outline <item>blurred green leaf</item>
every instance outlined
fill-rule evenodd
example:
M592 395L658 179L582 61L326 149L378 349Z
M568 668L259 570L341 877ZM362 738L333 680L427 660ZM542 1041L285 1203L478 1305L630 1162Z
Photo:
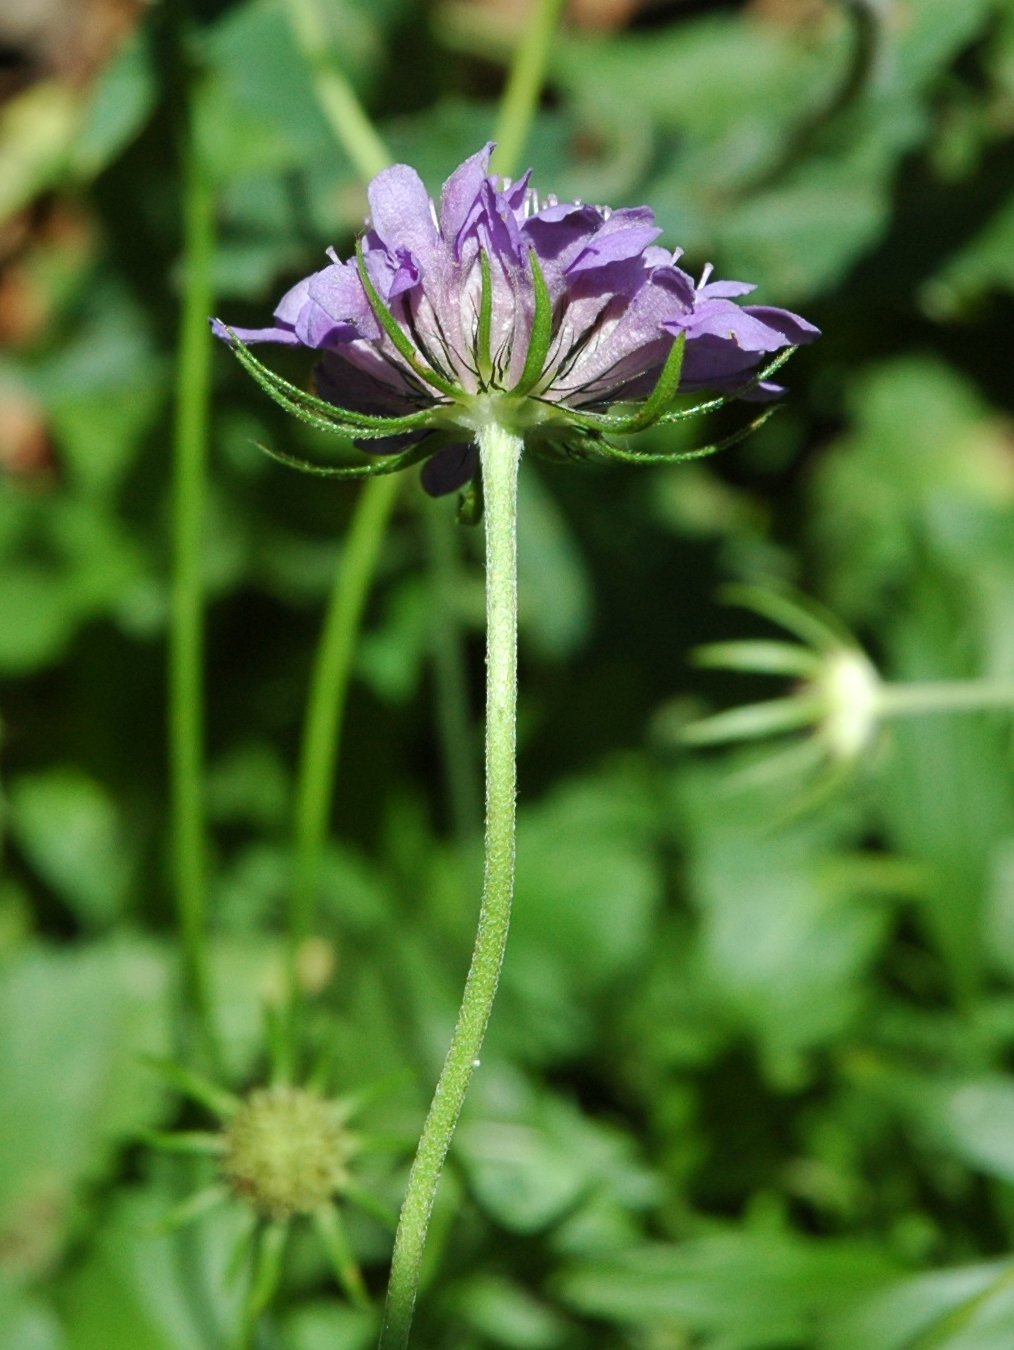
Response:
M61 1350L65 1343L60 1325L54 1313L40 1300L22 1291L8 1282L0 1274L0 1350Z
M73 148L72 159L73 171L82 178L91 179L121 152L140 131L154 108L156 97L155 71L149 46L142 36L135 34L125 40L100 76L96 88L91 92Z
M819 465L814 479L810 531L819 544L833 604L848 618L880 613L880 596L889 607L897 585L906 583L923 561L923 550L938 532L952 557L957 543L964 544L962 570L993 555L1009 571L1014 565L1009 544L1014 512L1014 483L1001 430L993 421L980 394L965 378L939 360L914 356L881 364L853 380L848 398L854 419L852 431L835 444Z
M678 1336L706 1335L727 1350L780 1350L787 1346L810 1344L814 1325L837 1308L889 1280L893 1267L875 1248L824 1239L808 1243L782 1234L745 1232L699 1239L672 1247L656 1245L630 1251L608 1261L576 1266L558 1279L562 1300L582 1314Z
M674 25L660 31L620 34L609 38L561 41L554 67L554 78L577 97L603 108L625 105L629 89L637 87L639 109L662 126L672 126L698 142L738 137L772 142L784 131L785 123L826 92L842 47L841 25L833 38L815 49L796 38L788 27L760 21L711 17ZM766 112L761 124L755 113L761 102Z
M1010 195L968 244L948 259L938 273L925 285L922 295L925 304L930 310L948 315L964 310L969 303L980 299L993 290L1014 290L1014 195Z
M229 1279L228 1271L235 1251L249 1227L249 1217L236 1205L204 1217L198 1225L178 1235L163 1236L155 1231L174 1203L170 1190L123 1193L108 1210L91 1250L75 1271L64 1293L68 1350L109 1350L114 1346L131 1346L133 1350L201 1350L227 1341L239 1324L243 1279Z
M493 1067L480 1080L468 1118L462 1126L455 1148L477 1199L495 1221L512 1232L532 1235L563 1219L602 1192L615 1197L625 1208L644 1209L657 1197L658 1184L637 1158L633 1141L623 1133L584 1117L571 1104L551 1095L538 1095L519 1076Z
M564 1342L565 1328L563 1320L555 1311L538 1300L518 1284L493 1276L480 1276L461 1283L451 1291L455 1309L472 1329L483 1337L485 1344L513 1350L553 1350Z
M558 660L573 656L587 639L591 623L593 600L585 562L574 538L548 490L535 472L522 474L519 491L519 587L520 621L525 638L545 657Z
M9 675L20 675L52 662L60 655L77 626L78 612L72 596L67 593L48 569L25 562L5 565L3 585L0 589L0 669Z
M67 767L18 778L11 789L13 835L38 876L50 886L85 926L107 926L122 915L138 859L116 803L104 787L78 769Z
M371 1350L375 1343L377 1331L373 1317L361 1311L341 1306L336 1302L305 1302L300 1306L291 1310L284 1319L283 1342L284 1350Z
M0 1035L5 1049L0 1061L0 1095L5 1105L0 1120L0 1228L7 1269L29 1276L47 1267L58 1253L81 1206L80 1187L107 1174L125 1141L161 1116L164 1098L161 1085L139 1067L141 1053L167 1053L165 1017L166 971L161 952L149 945L119 941L65 952L40 948L27 950L10 959L0 975Z
M1014 1181L1014 1080L996 1075L958 1079L952 1076L920 1077L911 1074L889 1072L877 1089L903 1110L920 1136L969 1167L1009 1183Z
M649 847L654 810L641 784L618 773L595 780L581 780L558 789L538 806L522 807L519 815L517 890L511 939L511 959L504 971L504 992L514 1005L512 1038L525 1057L571 1053L590 1036L594 1001L631 970L648 950L661 896L660 869Z
M0 219L5 220L27 206L36 195L50 188L65 171L80 115L80 96L66 82L50 79L35 84L4 103L0 116Z
M822 1350L850 1350L860 1344L868 1350L1005 1350L1014 1329L1014 1294L1010 1263L1000 1262L937 1271L907 1279L861 1302L858 1307L833 1320L826 1343L822 1341Z
M833 815L805 818L779 825L762 825L773 801L760 793L735 797L718 772L701 771L683 789L689 872L694 902L700 913L699 957L703 975L726 1006L727 1015L758 1038L772 1071L790 1071L795 1057L841 1034L858 1012L864 989L863 975L874 958L888 919L881 897L866 890L867 873L861 859L845 853L839 840L849 838Z

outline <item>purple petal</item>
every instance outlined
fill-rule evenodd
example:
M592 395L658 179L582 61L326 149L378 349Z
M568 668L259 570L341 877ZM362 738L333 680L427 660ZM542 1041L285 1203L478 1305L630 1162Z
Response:
M755 284L733 281L717 281L704 284L698 288L697 293L699 299L724 299L752 293L756 288Z
M526 200L530 194L529 185L533 170L529 169L520 178L503 189L503 193L505 200L512 211L517 212L523 211Z
M459 166L443 185L439 215L440 227L444 240L454 251L458 252L458 237L473 207L488 173L490 155L494 147L494 142L488 142L486 146Z
M478 467L478 455L474 445L462 444L447 447L439 451L426 461L421 472L421 484L430 496L439 497L464 487L474 476Z
M294 327L303 306L308 298L309 286L312 277L308 276L300 280L285 293L274 310L274 316L284 325Z
M759 363L760 353L746 351L728 340L711 335L706 335L687 341L681 377L681 389L685 390L733 388L747 380L751 372Z
M408 250L423 259L429 257L439 240L432 204L425 187L416 171L407 165L398 164L384 170L373 179L368 189L372 228L384 246L393 251Z
M638 256L663 232L654 223L653 214L649 208L642 207L616 211L605 220L567 269L569 273L574 274Z
M787 344L795 346L808 344L816 340L821 334L821 330L798 315L783 309L764 306L746 306L743 310L758 319L770 328L780 333Z
M489 377L495 390L511 390L522 370L530 344L534 305L533 251L545 277L552 302L553 330L549 353L534 395L574 406L603 406L612 400L638 399L650 391L678 333L687 336L682 387L736 389L759 367L765 354L816 339L819 330L796 314L774 307L739 304L755 287L737 280L713 280L710 263L696 281L678 265L682 255L655 244L660 231L648 206L611 210L548 198L540 209L526 175L508 185L489 174L492 142L459 166L444 183L438 216L417 172L401 164L381 172L369 186L370 224L362 245L369 278L424 358L446 370L466 399ZM453 400L437 398L377 321L354 261L343 262L329 249L330 265L297 283L280 299L272 327L237 330L244 340L309 346L324 353L316 377L324 398L360 411L395 413L438 404L454 419ZM464 444L439 450L422 473L425 487L436 494L455 490L476 471L475 450ZM491 299L490 334L491 373L482 369L477 345L483 299ZM773 396L779 388L766 381L752 397ZM223 323L214 321L215 335L228 338Z
M664 325L667 331L676 334L684 330L690 342L707 336L728 341L744 351L761 353L775 351L786 345L787 341L783 334L748 311L727 300L707 300L697 306L691 313L677 316L667 320Z
M307 335L304 339L309 346L318 347L327 344L326 323L330 323L334 340L347 341L354 337L379 338L381 331L365 294L356 263L337 263L321 270L309 279L308 300L297 321L297 333L303 328Z
M669 295L671 304L672 317L691 313L696 299L696 290L692 279L689 274L671 262L664 266L655 267L651 273L651 284Z
M384 300L390 302L399 296L416 288L422 280L422 267L410 250L403 248L388 250L385 246L376 244L377 236L372 231L366 241L369 246L364 252L364 259L368 275Z
M413 401L414 389L400 369L385 359L372 343L356 342L343 347L325 352L314 370L314 384L320 397L351 410L380 415L401 415L415 410L419 405Z
M268 327L257 329L233 327L232 332L239 340L248 345L270 342L293 346L303 345L300 338L289 328L277 327ZM211 330L215 337L231 345L232 339L224 323L215 317L211 322Z

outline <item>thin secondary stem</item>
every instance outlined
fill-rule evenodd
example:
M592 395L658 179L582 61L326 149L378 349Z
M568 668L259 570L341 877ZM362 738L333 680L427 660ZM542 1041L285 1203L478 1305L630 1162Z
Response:
M373 582L383 540L398 489L395 476L370 479L361 491L330 599L314 667L297 774L293 882L290 904L288 944L289 1005L281 1051L289 1062L278 1067L291 1073L297 1051L301 1005L297 964L300 947L313 928L321 861L338 764L341 726L365 601ZM362 178L369 179L390 163L388 151L331 53L318 0L289 0L288 11L296 39L311 76L317 100L339 144L343 147Z
M211 267L214 245L213 191L191 134L184 139L184 281L178 345L178 387L174 431L173 520L173 572L169 640L169 694L170 786L175 899L183 949L185 998L206 1054L215 1062L215 1037L212 1029L206 939L206 845L204 816L203 583L204 531L210 395L211 345L208 316L213 310Z
M528 20L522 40L516 52L502 101L495 136L497 143L496 162L500 173L515 174L537 105L554 31L563 8L564 0L537 0L534 12Z
M498 984L508 934L514 882L516 765L517 641L517 479L523 440L495 425L483 429L478 437L485 505L487 648L485 872L477 935L458 1019L411 1170L397 1230L380 1350L403 1350L407 1346L420 1277L425 1240L440 1175L483 1042Z
M388 151L343 73L332 58L318 0L289 0L289 12L294 32L302 54L310 70L317 99L337 139L349 156L361 177L368 180L390 163Z
M336 575L314 665L304 729L296 793L295 823L295 864L289 927L290 1026L287 1040L290 1059L295 1053L300 1002L296 965L300 947L313 929L320 869L339 756L341 728L364 607L373 582L385 534L401 481L392 475L371 480L362 492Z
M879 686L876 697L876 715L887 717L951 711L970 711L1009 708L1014 708L1014 681L967 680L934 682L888 683Z

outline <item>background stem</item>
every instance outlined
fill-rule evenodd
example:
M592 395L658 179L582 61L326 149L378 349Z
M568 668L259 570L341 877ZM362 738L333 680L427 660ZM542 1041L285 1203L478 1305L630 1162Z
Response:
M537 0L515 55L502 101L494 138L497 143L495 162L498 172L509 175L517 172L517 165L524 147L537 105L555 27L563 8L564 0Z
M288 1018L282 1044L287 1063L277 1066L286 1075L292 1070L297 1053L301 1004L297 964L299 948L314 926L320 868L337 771L342 722L365 603L370 591L398 488L396 476L369 479L361 490L334 583L313 670L297 776L294 828L294 865L288 928ZM288 11L297 43L311 76L315 95L335 137L365 181L391 163L388 151L331 53L318 0L289 0Z
M313 929L322 852L327 834L339 754L342 722L365 603L373 582L383 541L400 484L400 477L393 475L370 480L362 491L338 567L314 665L303 736L296 793L294 832L295 861L289 928L290 1021L288 1043L290 1062L294 1058L297 1041L300 1001L296 964L300 946Z
M339 143L344 149L362 178L367 181L391 162L388 151L342 71L333 59L318 0L289 0L288 11L298 46L311 74L316 98Z
M932 681L905 683L886 683L881 685L876 694L876 710L878 716L899 716L938 712L988 710L1014 707L1014 682L967 679L955 681Z
M215 1062L215 1040L211 1019L206 944L206 844L204 814L203 599L204 523L209 422L211 342L208 318L213 309L211 266L214 247L213 191L196 146L188 120L182 139L184 252L183 292L178 347L178 389L174 427L173 516L173 578L169 632L169 715L171 826L175 899L183 949L185 1001L195 1024L194 1031L208 1058Z
M508 933L513 890L516 777L517 627L517 478L523 440L492 425L478 435L485 504L487 654L486 725L486 811L484 884L476 939L456 1028L421 1135L409 1178L395 1241L390 1280L380 1350L403 1350L408 1343L427 1230L442 1168L482 1045L496 993Z

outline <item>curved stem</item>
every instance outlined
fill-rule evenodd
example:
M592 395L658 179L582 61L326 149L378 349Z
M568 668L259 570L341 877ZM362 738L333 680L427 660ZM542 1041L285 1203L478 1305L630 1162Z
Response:
M178 392L174 424L173 517L173 579L169 628L169 713L171 826L175 899L183 949L185 998L206 1057L215 1064L215 1036L212 1028L206 943L206 844L204 814L203 581L204 529L210 395L211 339L207 318L214 308L210 276L214 245L214 209L212 189L189 127L183 137L184 172L183 195L185 268L178 346Z
M497 142L496 163L498 172L509 175L517 172L517 163L520 158L536 108L554 30L563 8L564 0L538 0L535 11L528 20L522 40L516 52L504 94L494 137Z
M301 1000L296 966L301 945L311 934L315 916L321 857L325 841L339 755L341 727L363 612L400 482L396 477L374 478L363 488L336 574L313 669L297 779L294 830L295 865L290 904L289 939L289 1025L285 1044L291 1067L296 1051Z
M289 0L289 13L294 33L302 55L311 73L317 100L337 139L351 159L358 173L365 179L371 178L391 162L387 149L342 72L331 57L318 0Z
M517 629L517 478L523 440L495 425L480 430L478 438L485 503L487 650L485 871L477 934L458 1019L411 1170L397 1230L380 1350L403 1350L407 1346L420 1277L425 1240L440 1175L482 1045L496 993L508 934L513 893L516 775Z

